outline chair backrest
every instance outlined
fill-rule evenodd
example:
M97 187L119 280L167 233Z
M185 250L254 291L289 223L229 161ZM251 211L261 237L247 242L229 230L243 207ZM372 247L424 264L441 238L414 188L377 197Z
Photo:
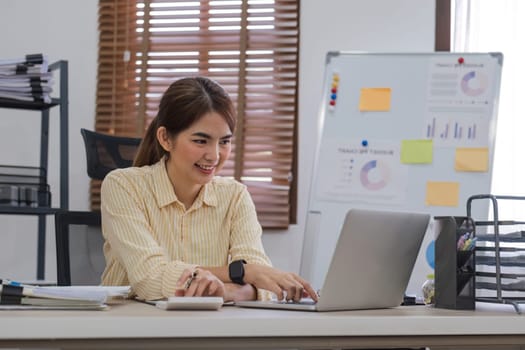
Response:
M124 168L132 166L134 158L141 140L140 138L122 137L98 133L85 129L81 129L81 133L83 137L86 151L87 167L87 172L90 178L94 179L101 180L111 171L118 168Z
M56 242L57 272L57 283L59 286L82 285L99 285L101 281L101 276L105 266L105 259L103 253L103 247L104 241L101 229L101 216L100 212L66 211L60 211L55 214Z

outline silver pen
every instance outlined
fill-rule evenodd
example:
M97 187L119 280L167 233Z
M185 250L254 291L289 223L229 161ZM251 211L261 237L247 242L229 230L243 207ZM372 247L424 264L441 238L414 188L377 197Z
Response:
M187 290L190 286L193 281L197 276L197 271L193 271L191 275L186 281L184 285L184 290Z

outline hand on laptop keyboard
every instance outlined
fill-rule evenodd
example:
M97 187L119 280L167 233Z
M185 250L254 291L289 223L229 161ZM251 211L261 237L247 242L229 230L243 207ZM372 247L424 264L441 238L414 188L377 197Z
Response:
M315 305L316 303L317 302L310 298L302 298L301 300L297 302L292 300L274 300L272 301L278 303L283 304L300 304L311 305Z
M299 301L304 297L311 297L314 301L318 300L317 294L308 282L295 273L285 272L272 267L254 264L246 264L244 267L245 276L244 277L244 282L250 284L259 289L264 289L272 292L276 295L278 300Z

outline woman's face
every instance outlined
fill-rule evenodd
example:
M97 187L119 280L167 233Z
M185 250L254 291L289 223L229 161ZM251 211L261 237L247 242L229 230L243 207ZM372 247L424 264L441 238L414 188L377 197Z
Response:
M169 151L170 155L167 165L168 171L177 187L198 185L199 187L211 181L213 177L218 173L223 166L231 151L231 144L232 132L223 117L219 114L215 112L210 112L193 124L187 129L178 134L170 143Z

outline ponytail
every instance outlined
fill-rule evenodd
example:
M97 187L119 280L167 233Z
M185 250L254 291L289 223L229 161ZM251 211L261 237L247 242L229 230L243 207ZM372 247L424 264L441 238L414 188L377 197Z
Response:
M139 167L147 165L151 165L157 162L167 153L161 146L157 139L156 135L158 127L158 117L156 117L149 125L145 135L140 144L136 155L134 159L133 166Z

